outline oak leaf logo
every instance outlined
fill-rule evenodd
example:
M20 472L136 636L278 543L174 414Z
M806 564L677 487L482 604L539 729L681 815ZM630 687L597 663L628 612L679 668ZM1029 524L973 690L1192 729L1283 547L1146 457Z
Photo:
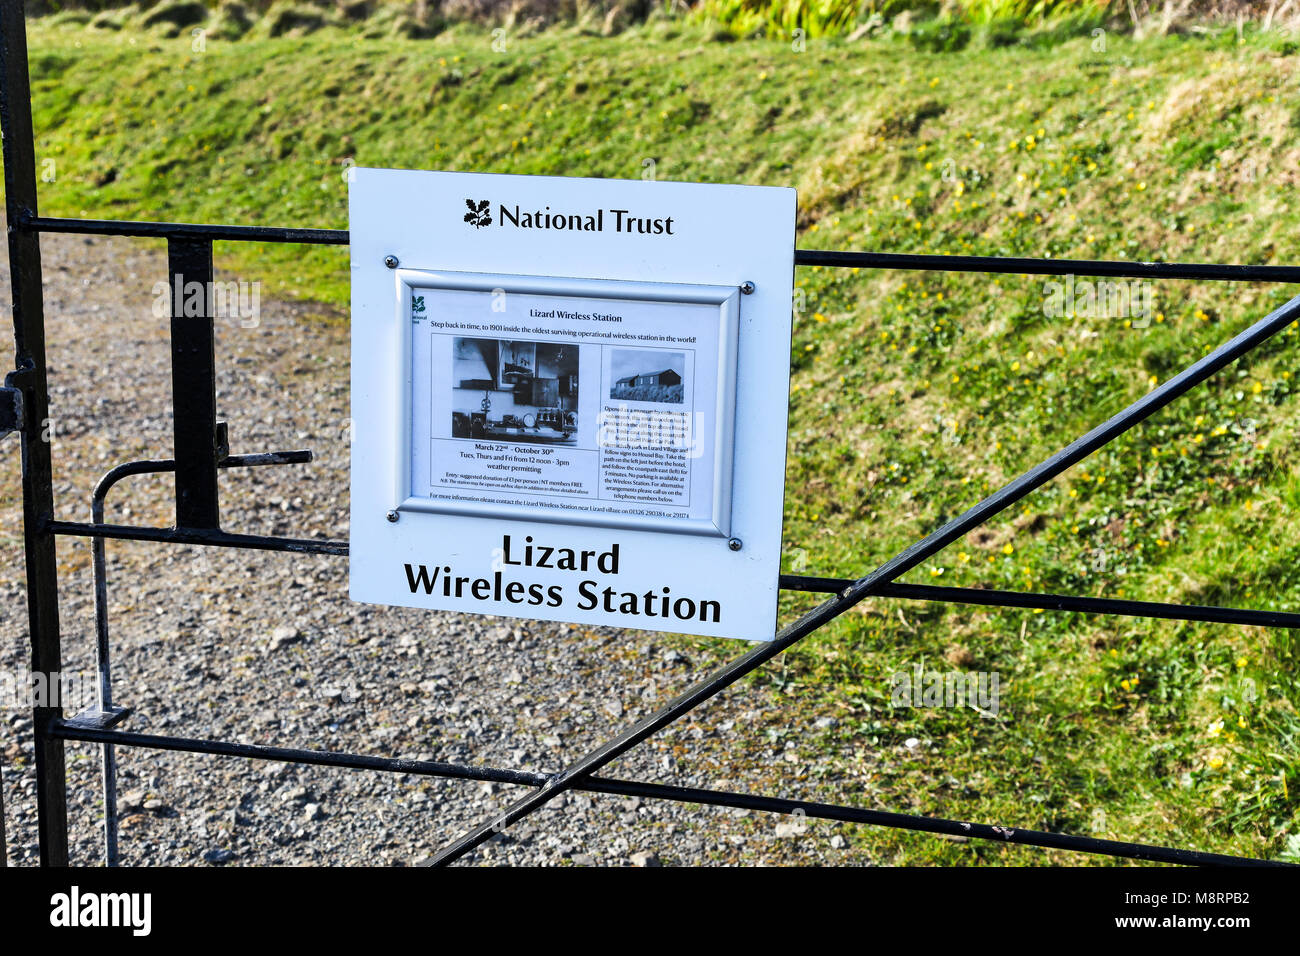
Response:
M469 223L477 228L492 225L492 219L488 209L489 205L488 200L481 200L476 204L473 200L465 199L466 205L470 211L464 216L464 222Z

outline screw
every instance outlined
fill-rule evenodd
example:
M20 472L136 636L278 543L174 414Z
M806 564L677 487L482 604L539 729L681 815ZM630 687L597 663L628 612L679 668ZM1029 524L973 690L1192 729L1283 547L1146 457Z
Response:
M741 293L747 295L752 294L755 290L755 285L752 281L746 280L739 286Z
M728 547L733 551L739 551L743 548L743 543L741 539L733 537L728 540Z
M386 515L387 520L391 523L396 523L399 519L399 513L395 510L389 510Z
M388 269L396 269L399 264L399 259L395 256L389 255L384 258L384 263Z

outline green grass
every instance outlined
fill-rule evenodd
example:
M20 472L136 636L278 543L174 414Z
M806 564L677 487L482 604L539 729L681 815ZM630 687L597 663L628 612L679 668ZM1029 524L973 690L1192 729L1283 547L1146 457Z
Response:
M342 32L191 47L190 38L33 25L31 42L39 158L54 177L40 187L43 214L345 227L348 165L639 178L652 160L659 179L794 185L800 190L800 247L923 253L1295 263L1300 214L1293 200L1300 143L1295 44L1272 33L1096 40L930 53L903 41L810 41L802 54L780 41L715 42L705 28L658 21L608 40L559 29L493 51L489 33L460 26L429 41L369 40ZM751 726L734 730L737 760L787 740L836 753L842 775L801 784L870 806L1269 857L1300 848L1297 632L870 600L784 655L756 678L774 703ZM798 271L785 526L786 570L841 576L865 573L1287 299L1284 287L1171 281L1154 285L1151 323L1044 314L1049 291L1038 277L806 269ZM1298 610L1300 606L1300 479L1298 467L1295 327L907 576L908 581ZM337 248L219 245L222 266L275 292L320 302L322 315L340 316L348 300L346 254ZM890 707L889 675L923 662L928 669L998 671L1003 695L996 720L963 709ZM853 850L880 862L1062 861L1062 856L860 829ZM794 789L799 768L767 757L773 792ZM681 638L707 657L735 654L734 643ZM837 713L836 727L813 731L790 714ZM793 593L782 600L783 621L813 604Z
M972 24L1005 41L1019 36L1022 32L1043 33L1058 30L1080 32L1117 18L1124 11L1118 0L952 0L943 4L935 0L699 0L691 9L692 20L721 26L739 36L764 35L789 41L796 36L819 38L844 35L860 29L872 33L897 29L899 33L919 35L922 46L963 46L970 40Z

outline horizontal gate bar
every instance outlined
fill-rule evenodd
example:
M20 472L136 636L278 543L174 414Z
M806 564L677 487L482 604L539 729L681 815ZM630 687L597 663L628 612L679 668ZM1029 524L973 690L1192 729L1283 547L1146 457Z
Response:
M22 228L37 232L127 236L172 239L244 241L346 245L349 240L347 231L309 228L224 225L139 221L99 220L60 218L34 216L25 218L19 223Z
M348 551L348 542L323 539L297 539L262 535L234 533L216 529L195 529L153 528L51 520L44 523L43 529L51 534L170 543L230 547L248 549L285 551L296 553L346 555Z
M1066 834L1012 828L816 802L592 776L573 782L572 789L611 795L636 796L705 805L748 809L985 840L1183 865L1278 866L1283 865L1262 860ZM445 778L486 781L543 788L553 779L549 774L323 751L295 749L190 738L169 737L73 726L65 721L53 724L50 735L63 739L152 749L290 762L347 769L387 771Z
M936 271L1005 274L1105 276L1131 278L1285 282L1300 282L1300 267L1286 266L1153 262L1114 260L1086 260L954 255L928 255L863 252L844 252L800 249L796 251L795 265L835 267L874 268L913 271Z
M53 722L49 731L51 736L63 739L150 749L195 753L336 767L347 769L360 769L536 786L543 786L548 778L545 774L489 768L478 768L446 763L293 748L288 748L193 738L171 737L73 725L65 720Z
M1285 612L1212 606L1186 605L1119 599L1108 599L1069 595L1022 593L1010 591L892 583L880 590L881 596L924 601L935 601L1093 613L1266 627L1300 628L1300 614Z
M113 487L124 478L134 476L171 473L176 467L175 459L139 459L125 462L114 467L100 477L92 497L102 501ZM315 460L311 450L299 450L233 455L226 455L218 460L217 467L223 469L242 467L259 467L288 464L307 464Z
M795 265L1000 274L1077 275L1140 278L1167 278L1236 281L1300 282L1300 267L1286 266L997 257L993 256L929 255L796 249ZM141 237L347 245L350 240L348 230L61 218L35 216L22 219L21 228L39 232L134 236Z
M989 589L926 586L893 583L880 587L870 596L954 603L1106 614L1267 627L1300 628L1300 614L1259 610L1112 599ZM114 539L280 551L296 553L346 556L349 552L349 542L329 539L300 539L197 529L155 528L49 520L44 527L52 534ZM789 575L780 575L779 584L781 589L817 593L839 593L854 584L854 579Z
M1300 628L1300 614L1252 609L1178 604L1046 593L1009 591L996 589L919 585L895 582L879 587L872 596L936 602L1116 615L1269 627ZM780 587L784 589L820 593L839 593L855 583L850 579L781 575Z
M1240 857L1043 831L1034 831L854 807L659 784L650 784L591 776L573 788L592 792L643 797L781 813L893 828L1080 852L1101 854L1154 862L1204 866L1261 866L1282 867L1286 864L1246 857Z

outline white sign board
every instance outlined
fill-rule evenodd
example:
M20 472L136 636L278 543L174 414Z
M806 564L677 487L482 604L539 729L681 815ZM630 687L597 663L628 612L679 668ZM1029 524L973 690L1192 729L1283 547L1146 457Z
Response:
M350 172L353 420L350 585L352 599L374 603L765 640L774 636L780 559L792 293L795 195L790 189L353 168Z

